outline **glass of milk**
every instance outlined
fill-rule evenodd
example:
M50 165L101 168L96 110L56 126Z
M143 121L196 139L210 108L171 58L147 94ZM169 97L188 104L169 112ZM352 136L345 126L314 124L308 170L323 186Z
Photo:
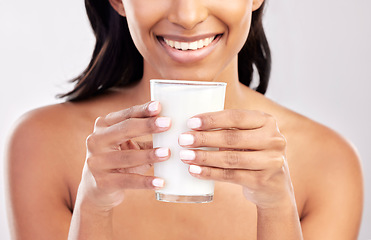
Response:
M186 125L187 120L193 116L201 113L219 111L224 110L224 101L225 97L226 83L212 82L183 81L179 80L155 80L150 80L151 94L151 100L160 102L162 106L161 116L171 117L172 121L171 128L165 132L153 135L153 147L168 147L171 151L171 155L170 160L154 164L154 175L165 180L165 187L156 191L156 199L161 201L170 202L197 203L212 202L214 193L214 182L210 180L204 180L193 177L188 171L189 165L184 163L180 160L179 153L182 148L178 143L178 138L180 134L191 130ZM204 150L216 150L218 149L202 148Z

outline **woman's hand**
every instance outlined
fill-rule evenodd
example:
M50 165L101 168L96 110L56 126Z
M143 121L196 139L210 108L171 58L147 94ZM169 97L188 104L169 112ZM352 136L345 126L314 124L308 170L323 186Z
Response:
M220 112L208 113L198 115L188 120L188 127L194 130L183 134L179 137L179 144L185 147L195 148L196 147L218 147L221 151L187 150L182 150L180 154L181 158L185 163L190 164L189 172L194 176L203 179L210 179L220 181L232 182L243 186L243 192L245 197L262 209L273 208L295 204L295 200L285 155L286 145L286 140L280 132L275 119L271 116L267 114L255 111L239 110L225 110Z
M117 112L111 113L106 116L97 118L95 124L94 131L87 139L86 143L87 151L87 155L79 188L77 197L80 201L104 211L109 210L121 203L123 200L125 189L155 189L163 187L164 181L158 178L143 175L150 167L153 163L168 160L170 152L167 148L152 149L152 142L142 143L134 140L134 138L161 132L168 130L170 126L170 119L165 117L158 117L161 105L157 102L150 102L140 106L136 106Z

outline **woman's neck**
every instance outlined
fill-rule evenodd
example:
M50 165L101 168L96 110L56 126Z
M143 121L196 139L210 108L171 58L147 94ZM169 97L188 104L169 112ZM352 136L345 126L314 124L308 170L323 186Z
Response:
M250 105L251 101L243 101L249 98L250 95L254 95L255 92L239 82L237 66L237 60L230 63L213 81L218 82L226 82L227 84L225 106L226 109L231 108L241 108L241 102L245 105ZM140 82L136 85L130 88L130 90L132 93L131 95L136 97L140 102L145 102L150 100L150 79L161 79L162 77L151 69L145 65L144 68L143 77Z

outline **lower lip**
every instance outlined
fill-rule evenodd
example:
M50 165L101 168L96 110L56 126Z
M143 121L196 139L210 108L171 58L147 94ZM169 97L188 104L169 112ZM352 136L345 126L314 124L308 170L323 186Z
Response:
M208 46L195 50L187 50L185 51L176 49L171 47L165 43L163 38L157 38L160 43L164 48L167 53L174 61L185 64L188 63L192 63L197 62L203 59L207 56L214 50L222 35L217 35L213 41Z

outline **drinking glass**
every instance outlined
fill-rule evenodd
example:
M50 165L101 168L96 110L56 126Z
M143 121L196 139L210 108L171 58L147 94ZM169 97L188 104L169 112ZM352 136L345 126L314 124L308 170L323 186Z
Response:
M172 123L171 127L168 131L161 133L153 134L153 147L168 147L171 152L171 156L169 160L154 165L154 175L165 180L165 187L156 191L156 199L161 201L170 202L195 203L212 202L214 193L214 182L210 180L204 180L191 176L188 170L189 165L184 163L180 160L179 153L182 148L178 143L178 138L180 134L192 130L187 127L186 121L193 116L201 113L219 111L224 109L226 83L214 82L192 81L170 80L155 80L150 80L151 94L151 100L160 102L162 107L161 116L171 117ZM199 148L203 150L218 150L210 148Z

